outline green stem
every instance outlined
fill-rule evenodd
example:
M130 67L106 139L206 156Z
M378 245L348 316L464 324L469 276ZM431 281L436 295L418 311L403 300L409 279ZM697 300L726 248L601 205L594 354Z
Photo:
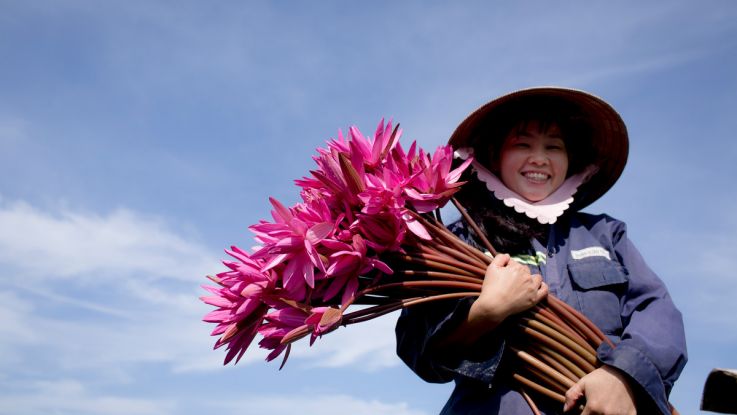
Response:
M477 266L474 263L462 262L443 254L438 251L433 251L424 247L422 251L415 254L412 256L418 256L421 258L442 263L460 268L476 276L480 279L483 279L486 271L486 267Z
M536 330L561 343L586 360L586 361L595 366L597 363L595 352L590 351L580 345L562 333L555 330L542 323L539 321L527 319L523 319L529 327Z
M543 344L534 344L533 347L540 350L543 354L547 354L570 370L574 375L580 379L588 373L572 361L566 357L549 347Z
M455 248L470 255L474 256L486 264L490 263L491 259L487 256L477 249L462 241L454 234L441 225L437 225L426 218L414 212L409 213L420 222L438 238ZM422 243L427 243L423 241Z
M565 387L566 390L574 385L575 382L541 360L524 351L511 347L512 351L516 354L519 359L550 377L556 382Z
M539 410L537 406L532 399L523 388L520 388L520 393L526 401L533 413L533 415L542 415Z
M593 347L597 347L603 340L603 338L597 334L595 330L592 330L586 322L587 319L575 310L570 307L566 307L567 304L553 296L548 295L547 304L566 322L580 332L581 332L584 337Z
M417 297L400 300L395 303L379 306L371 307L353 312L345 315L342 322L343 325L348 325L366 321L397 310L429 302L478 296L480 292L459 292L455 293L440 294L424 297Z
M578 366L582 368L586 373L593 371L596 367L585 359L563 344L536 330L518 323L518 326L523 333L534 340L538 341L563 355L572 361Z
M451 197L451 200L466 221L472 228L482 242L484 246L493 256L497 256L497 252L488 239L485 234L467 212L465 208L461 204L455 197Z
M571 369L568 364L573 365L570 361L564 361L564 356L557 354L551 354L546 351L545 350L544 346L533 344L528 344L527 347L528 352L539 359L544 361L569 378L576 382L581 378L576 373L576 371Z
M536 392L544 395L548 397L561 403L565 403L565 397L561 394L551 390L550 389L538 384L527 378L517 373L514 373L512 378L524 386Z
M393 283L383 284L365 289L357 295L357 297L385 289L403 287L402 288L428 287L437 288L463 288L481 291L481 283L475 283L456 281L420 280L422 281L405 281Z
M486 261L482 261L474 255L470 255L460 250L438 243L433 243L426 245L433 247L429 249L433 249L441 253L445 254L465 263L474 264L478 267L482 268L485 270L488 265ZM424 246L424 243L419 245Z
M539 303L531 310L532 314L537 318L541 319L546 319L559 326L568 330L569 334L579 339L579 341L585 344L589 344L584 337L574 327L567 323L556 314L551 308L549 304Z
M391 255L394 259L402 261L408 264L422 265L424 267L439 271L443 271L471 277L477 276L474 273L455 266L432 260L425 255Z
M472 283L479 283L479 279L472 277L460 276L456 274L444 272L436 271L410 270L401 270L397 271L396 270L394 275L403 275L417 277L422 277L437 278L441 279L448 280L462 281Z

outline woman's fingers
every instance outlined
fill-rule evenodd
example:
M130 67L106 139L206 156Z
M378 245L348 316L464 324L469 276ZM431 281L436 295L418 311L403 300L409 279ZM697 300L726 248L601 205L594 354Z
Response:
M531 275L532 282L534 287L537 288L538 288L542 285L543 281L542 280L542 276L539 274L533 274L535 275Z
M511 258L508 254L498 254L493 258L491 263L490 266L502 267L506 266L510 262ZM488 275L488 270L487 273Z
M580 380L566 392L565 397L565 404L564 402L563 412L567 412L574 408L576 404L584 395L585 390L584 385Z
M513 260L506 254L498 254L487 268L481 294L477 300L476 308L483 315L496 315L502 320L509 315L521 312L532 307L546 297L548 293L548 288L540 274L531 274L528 267Z
M540 288L538 289L537 296L535 303L536 304L546 298L549 292L549 288L547 284L543 282L542 281Z

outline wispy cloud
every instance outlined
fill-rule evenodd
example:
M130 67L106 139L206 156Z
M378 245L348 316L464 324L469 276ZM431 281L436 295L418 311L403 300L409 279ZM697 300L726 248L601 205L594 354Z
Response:
M191 365L190 361L208 362L214 370L220 367L216 353L208 352L211 347L207 326L199 320L208 310L197 298L205 274L217 271L221 265L206 247L174 231L159 218L146 216L126 209L120 209L105 215L60 209L56 212L42 210L22 201L8 202L0 201L0 332L4 340L0 346L0 366L6 371L33 372L35 367L42 366L59 373L73 373L82 370L104 378L127 379L129 370L142 364L162 363L173 367Z
M95 394L93 388L75 379L62 378L49 381L15 382L0 381L0 412L16 415L38 415L51 413L69 415L163 415L180 413L191 398L183 397L176 399L151 399L131 397L120 394ZM358 415L428 415L424 411L412 408L405 402L386 402L376 399L363 399L343 394L270 394L268 395L243 395L237 399L220 398L211 401L206 398L192 404L205 410L226 413L289 415L296 413L330 415L342 415L348 413Z
M162 415L174 413L175 403L171 401L133 398L110 394L94 394L82 383L73 379L59 379L51 381L38 381L23 383L15 382L11 384L6 381L0 383L0 413L19 415L36 415L52 413L56 414L93 415Z
M164 363L175 373L220 369L223 352L210 350L215 339L206 336L211 328L200 320L210 308L197 300L200 284L205 282L203 275L221 268L203 246L172 231L160 220L122 209L107 215L69 211L51 212L43 211L25 202L0 204L0 271L4 276L0 291L0 333L7 334L3 347L8 354L0 360L8 368L11 355L14 361L35 360L64 371L87 370L106 378L125 378L127 369L141 364ZM356 327L342 327L318 340L311 348L306 340L296 343L289 364L312 367L350 367L363 371L373 371L400 364L394 353L393 327L396 315L389 315ZM262 364L266 353L254 343L240 365ZM24 327L34 327L34 331L27 332ZM74 318L69 316L87 316L91 318Z
M236 401L226 401L213 406L228 410L233 413L241 412L253 414L267 413L271 415L290 415L296 413L328 415L342 415L348 413L358 415L426 415L426 412L410 408L407 403L388 403L377 400L371 400L359 399L351 396L339 394L332 394L328 395L292 395L248 396Z
M393 313L353 326L341 327L321 338L316 340L315 344L308 350L305 342L298 344L292 355L295 361L288 363L301 364L311 367L349 367L361 371L375 371L384 368L397 366L401 363L395 353L395 346L394 327L398 314Z
M218 261L204 245L190 241L168 228L160 218L146 217L126 209L119 209L105 215L77 212L62 208L59 212L45 212L22 201L4 202L0 198L0 264L12 267L22 274L49 280L89 277L96 279L105 278L116 278L123 274L145 278L165 278L186 281L195 281L218 266Z
M665 53L661 55L649 56L632 62L620 63L614 63L608 62L592 68L587 71L578 72L572 77L562 77L552 82L553 85L575 85L580 88L584 88L588 86L600 83L612 82L621 77L632 77L639 74L663 71L669 67L695 60L708 55L708 52L700 49L691 51L680 51L676 53Z
M208 337L208 328L199 320L205 310L195 303L189 312L168 307L150 306L135 302L137 310L129 310L125 319L88 309L81 309L67 303L58 304L52 299L30 295L26 292L14 292L0 289L0 333L4 341L0 344L0 370L7 374L32 374L43 368L44 372L63 374L84 373L88 376L115 381L129 381L131 371L146 365L162 364L174 371L180 366L191 365L193 361L198 362L200 367L215 370L221 368L221 356L211 351L212 343Z

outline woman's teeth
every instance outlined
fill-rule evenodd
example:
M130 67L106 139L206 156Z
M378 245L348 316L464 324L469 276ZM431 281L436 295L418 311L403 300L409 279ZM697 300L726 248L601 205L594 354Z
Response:
M536 182L543 182L547 180L549 176L549 175L543 173L533 172L526 172L523 176L529 180Z

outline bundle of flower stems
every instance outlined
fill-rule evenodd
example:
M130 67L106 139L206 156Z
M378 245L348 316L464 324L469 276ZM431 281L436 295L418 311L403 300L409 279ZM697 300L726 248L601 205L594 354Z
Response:
M405 151L399 142L401 130L381 120L373 137L365 137L356 127L351 127L349 140L341 134L313 157L317 167L310 175L294 182L300 187L301 202L289 207L270 197L272 221L262 220L250 227L258 244L251 253L234 246L225 252L234 259L225 261L226 270L208 278L217 286L202 286L211 294L200 299L217 308L204 316L204 321L217 324L211 335L219 337L214 348L226 347L225 363L238 362L258 334L262 337L258 346L271 351L266 359L270 361L283 354L285 363L293 341L309 336L311 342L341 326L366 321L403 308L425 303L479 296L487 267L497 253L463 208L452 196L462 185L461 174L470 164L471 158L452 169L453 150L448 146L441 146L433 153L426 152L414 143ZM539 413L527 390L563 402L565 393L574 383L597 367L596 348L603 342L611 343L588 319L551 294L547 299L528 311L514 317L515 329L507 344L516 358L513 376L534 412ZM482 242L487 254L464 242L445 228L440 220L439 210L451 199Z
M432 240L416 239L415 245L405 244L405 254L391 254L391 262L397 269L392 279L401 281L370 285L356 295L353 303L378 303L373 306L343 315L341 324L346 325L358 323L406 307L436 301L479 296L487 267L497 253L461 205L453 199L458 209L486 246L486 253L466 243L443 226L441 222L432 215L415 215L416 219L426 227L432 236ZM535 414L540 413L527 391L532 391L561 403L565 402L565 392L581 378L601 365L596 359L596 349L603 341L615 346L592 322L572 307L552 295L548 295L547 299L525 312L515 317L516 323L514 334L508 343L511 351L517 360L513 367L512 376ZM383 291L391 294L387 297L382 296Z

